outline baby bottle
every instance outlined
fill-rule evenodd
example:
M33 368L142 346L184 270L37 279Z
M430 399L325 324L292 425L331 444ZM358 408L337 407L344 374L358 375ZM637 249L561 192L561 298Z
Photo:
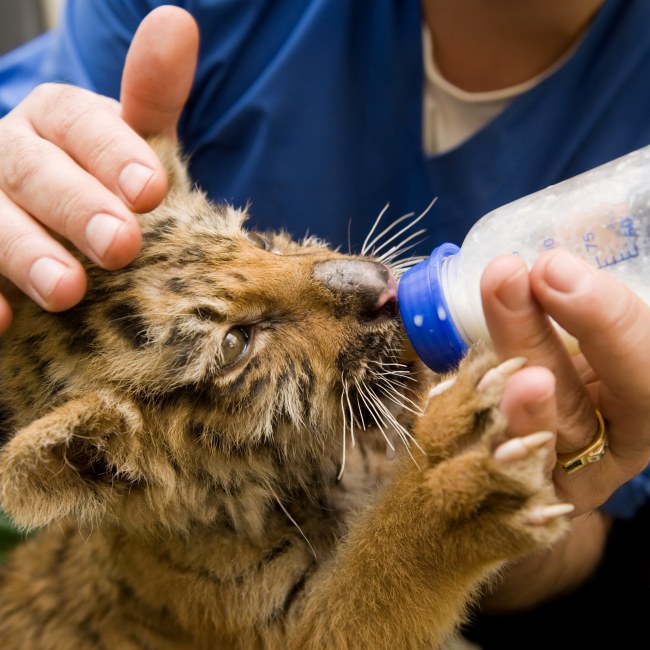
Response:
M433 370L443 372L455 366L473 341L489 338L480 298L480 276L487 263L496 256L503 254L518 254L530 265L544 251L559 247L568 250L599 269L603 269L624 283L650 305L650 145L596 168L503 206L485 215L472 227L460 247L447 242L435 248L429 258L408 270L401 278L398 289L399 308L406 333L417 355ZM577 351L576 342L556 324L563 339L571 351Z

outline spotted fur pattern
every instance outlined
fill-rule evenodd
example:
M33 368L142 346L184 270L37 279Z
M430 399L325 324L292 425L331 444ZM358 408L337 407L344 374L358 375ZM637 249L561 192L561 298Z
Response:
M0 388L11 426L0 459L1 505L19 525L38 533L15 551L0 575L0 637L4 650L97 650L399 648L438 647L454 629L480 584L506 561L554 542L565 528L561 517L533 526L525 513L555 500L545 476L543 450L507 463L495 461L493 450L504 438L504 424L497 410L502 383L478 384L495 360L488 351L475 351L463 364L453 387L424 403L432 376L417 363L401 362L402 333L394 299L395 281L386 266L373 258L343 255L312 237L296 243L285 233L249 233L244 210L209 203L189 182L183 163L169 143L155 143L170 173L171 189L162 207L142 216L143 250L128 268L110 273L85 261L90 289L81 305L56 315L26 303L18 311L0 354Z

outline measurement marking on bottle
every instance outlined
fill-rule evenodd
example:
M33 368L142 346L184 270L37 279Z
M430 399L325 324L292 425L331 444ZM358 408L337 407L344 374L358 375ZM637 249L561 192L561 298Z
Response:
M595 257L595 262L598 269L605 268L637 257L641 254L636 243L634 241L627 249L608 257L602 259L597 254Z

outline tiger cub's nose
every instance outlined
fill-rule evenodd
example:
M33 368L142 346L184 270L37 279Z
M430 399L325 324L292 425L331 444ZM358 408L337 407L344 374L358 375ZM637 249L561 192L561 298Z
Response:
M316 263L313 270L313 277L324 285L340 298L340 305L345 312L364 321L372 321L382 318L393 318L397 316L397 284L391 272L385 265L375 261L352 259L334 259Z

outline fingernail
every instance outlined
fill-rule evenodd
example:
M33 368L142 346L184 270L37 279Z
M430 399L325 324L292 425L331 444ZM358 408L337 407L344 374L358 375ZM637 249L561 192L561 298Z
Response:
M120 189L127 200L132 204L136 201L153 175L153 170L139 163L128 163L122 170L119 176L118 181Z
M497 299L508 309L512 311L518 311L527 307L530 302L530 292L529 283L522 278L528 274L527 269L521 266L517 271L501 284L495 292Z
M71 269L59 261L49 257L40 257L32 265L29 274L29 280L32 286L45 303L54 291L62 278Z
M100 261L102 259L106 251L113 241L119 229L124 225L124 221L113 216L100 213L93 216L87 223L85 233L87 243Z
M553 254L546 266L545 278L547 283L550 287L558 292L572 294L581 293L585 291L590 287L591 281L591 267L585 262L577 258L565 251L559 250Z

